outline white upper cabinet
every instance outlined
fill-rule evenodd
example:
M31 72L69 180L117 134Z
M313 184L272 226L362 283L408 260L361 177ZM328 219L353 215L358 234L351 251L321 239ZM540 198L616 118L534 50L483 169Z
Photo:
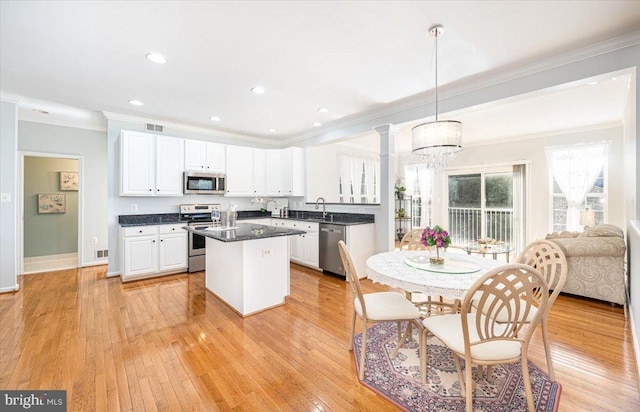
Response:
M121 180L120 195L143 196L153 196L155 189L155 153L154 149L155 137L152 135L144 133L122 131L121 136Z
M273 149L271 150L266 150L266 194L269 196L284 196L283 191L282 153L282 150L278 149Z
M254 196L263 196L266 192L266 151L262 149L253 149L253 182Z
M156 136L156 196L183 196L183 172L184 168L183 157L183 139L164 136Z
M185 142L185 170L218 173L225 173L226 169L225 160L225 144L186 139Z
M286 197L295 196L304 196L304 185L305 179L304 170L304 149L296 147L292 147L284 149L267 150L267 195L272 196L282 196Z
M226 145L226 187L227 191L226 196L254 196L254 149L250 147L234 146Z
M282 187L284 196L304 196L305 192L304 188L305 180L304 149L296 147L290 147L282 150Z
M120 196L182 196L182 178L184 167L184 152L183 139L128 131L121 131L121 175Z

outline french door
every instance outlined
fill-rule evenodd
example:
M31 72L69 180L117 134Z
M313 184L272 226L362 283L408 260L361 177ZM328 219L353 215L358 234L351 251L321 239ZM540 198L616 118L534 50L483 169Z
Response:
M516 166L508 166L479 171L467 172L452 172L448 174L446 179L448 228L453 244L463 246L478 239L488 238L513 245L517 250L521 250L524 229L523 225L524 207L524 167Z

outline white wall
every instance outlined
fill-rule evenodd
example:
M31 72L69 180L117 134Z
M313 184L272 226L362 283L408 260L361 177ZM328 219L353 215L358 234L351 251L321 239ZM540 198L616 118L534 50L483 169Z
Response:
M26 152L49 153L81 156L80 173L82 221L81 246L82 251L81 262L83 266L105 263L104 259L96 260L94 250L102 250L108 248L107 217L107 166L106 133L102 131L84 129L24 121L19 121L19 134L18 150ZM90 242L92 237L98 237L98 242L95 246Z
M11 199L0 202L0 292L17 290L17 248L16 244L17 212L17 148L18 140L17 107L15 103L1 101L0 106L0 191L4 196L8 195Z

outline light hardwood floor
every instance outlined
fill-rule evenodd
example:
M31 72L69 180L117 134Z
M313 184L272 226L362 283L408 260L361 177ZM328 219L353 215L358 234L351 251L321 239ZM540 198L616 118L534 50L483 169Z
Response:
M205 290L203 273L178 275L124 284L117 278L105 278L105 266L78 270L68 270L19 277L20 292L0 295L0 389L65 389L70 411L141 411L218 410L261 411L282 410L301 411L396 410L394 406L358 382L352 354L348 351L349 329L352 306L350 293L345 282L292 264L291 293L286 305L243 319ZM561 295L552 309L549 328L557 379L562 385L560 411L640 411L640 399L629 323L622 307ZM540 334L538 330L534 336L531 360L546 369ZM363 286L366 292L388 289L365 280Z

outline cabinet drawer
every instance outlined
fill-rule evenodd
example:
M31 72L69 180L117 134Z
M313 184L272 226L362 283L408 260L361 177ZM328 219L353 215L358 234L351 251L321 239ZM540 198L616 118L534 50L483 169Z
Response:
M137 236L154 235L158 233L158 226L154 225L148 226L142 226L128 227L124 228L124 237Z
M303 226L304 226L304 222L298 221L285 221L285 227L292 229L302 230Z
M302 227L301 225L300 229L309 232L318 232L319 230L319 225L320 224L316 223L303 222Z
M185 223L179 223L181 224L176 224L160 225L159 228L159 232L160 234L181 233L185 233L185 230L181 228L187 224Z

